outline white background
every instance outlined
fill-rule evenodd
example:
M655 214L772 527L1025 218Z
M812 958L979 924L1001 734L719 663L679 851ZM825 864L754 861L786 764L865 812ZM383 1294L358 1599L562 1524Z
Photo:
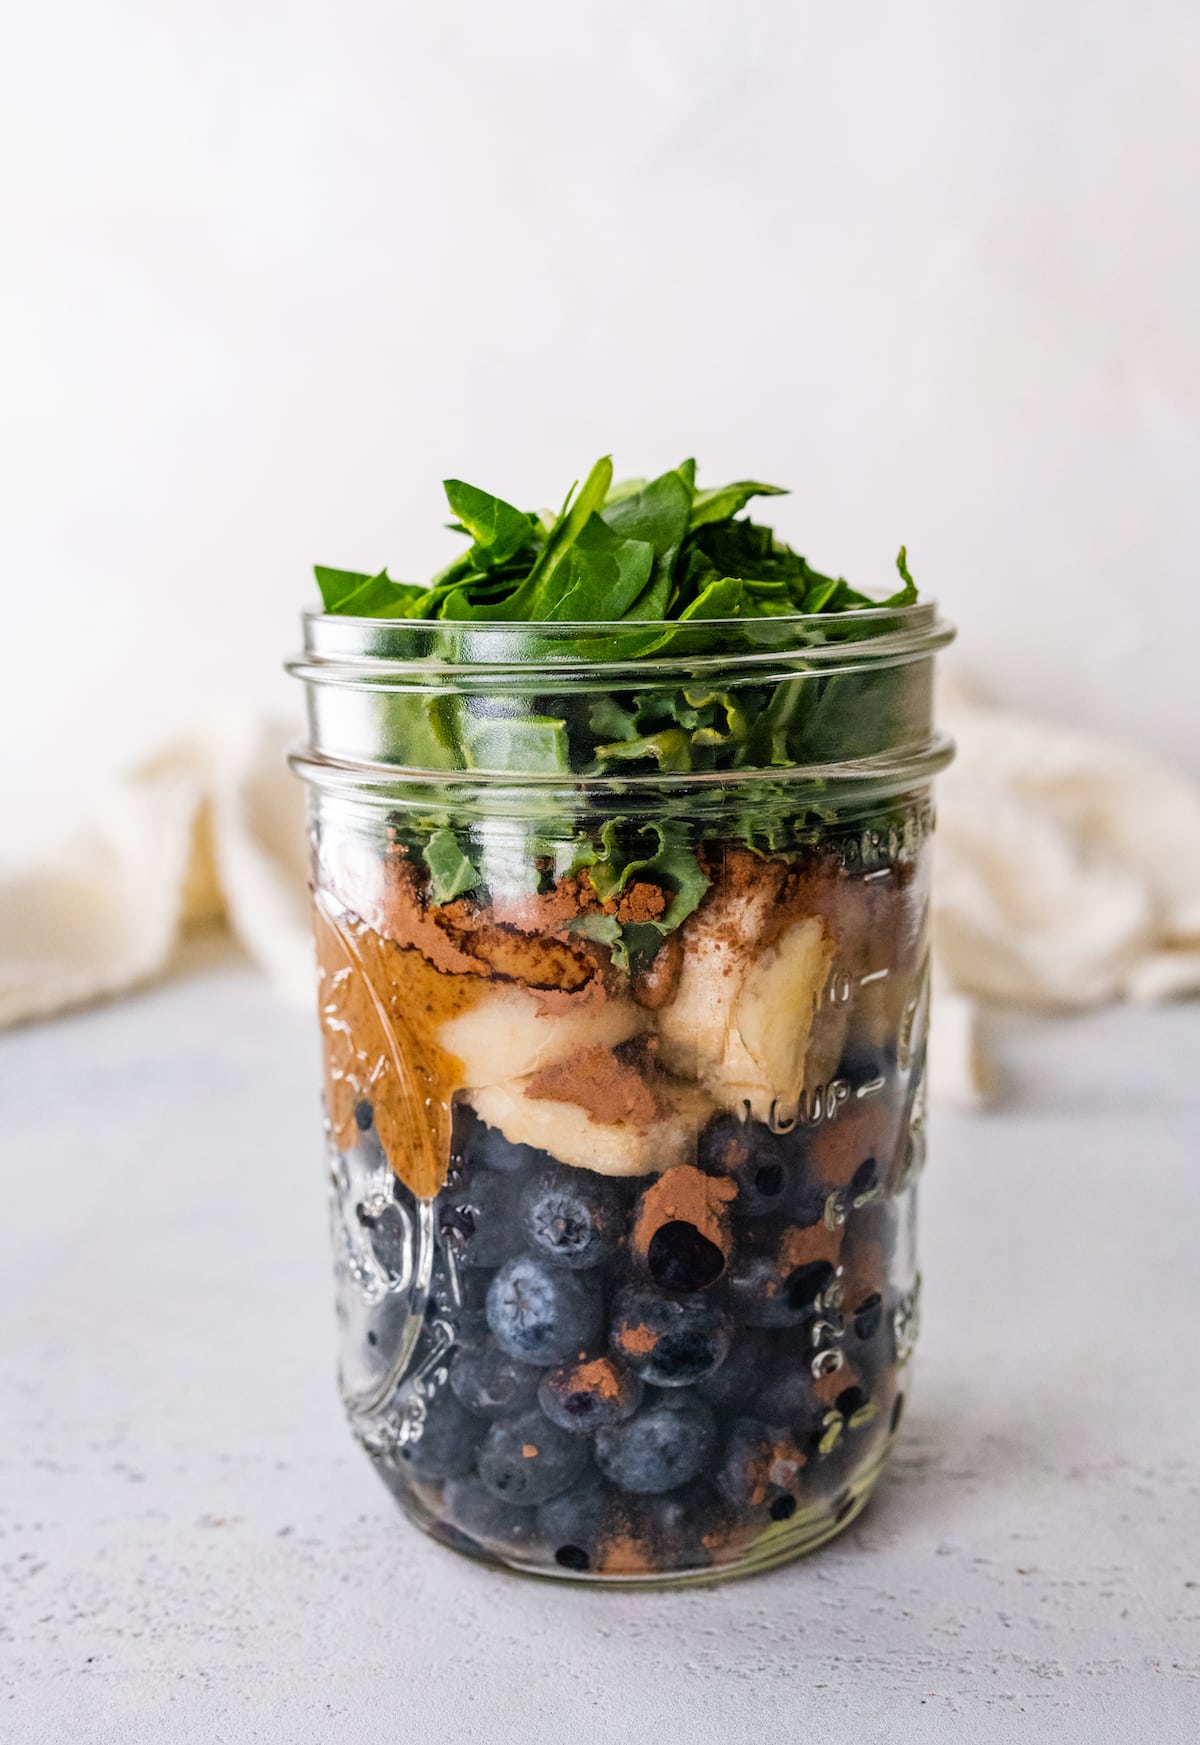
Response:
M0 280L3 655L0 732L9 831L57 800L71 812L131 755L221 707L293 702L277 666L294 644L312 560L421 576L448 555L438 480L457 473L531 506L551 500L603 450L639 473L697 453L708 481L750 473L794 486L776 520L813 561L884 587L902 538L921 582L961 625L960 658L1007 700L1132 732L1200 769L1197 686L1200 417L1200 13L1192 0L1034 0L811 4L804 0L610 0L609 4L260 0L40 0L9 19L0 82L5 269Z

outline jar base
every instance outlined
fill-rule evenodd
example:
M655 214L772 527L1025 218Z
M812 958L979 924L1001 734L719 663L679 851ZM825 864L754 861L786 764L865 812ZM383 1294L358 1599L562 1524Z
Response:
M472 1539L428 1510L419 1497L391 1483L388 1487L407 1519L439 1544L491 1569L542 1581L627 1590L633 1587L654 1590L713 1585L771 1571L815 1552L838 1536L862 1514L875 1492L893 1446L890 1438L875 1459L828 1504L814 1504L788 1519L765 1528L741 1556L722 1565L666 1571L631 1571L626 1573L580 1570L521 1562Z

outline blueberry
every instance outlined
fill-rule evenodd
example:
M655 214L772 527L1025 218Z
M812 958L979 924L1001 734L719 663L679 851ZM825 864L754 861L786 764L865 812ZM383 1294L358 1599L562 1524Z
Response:
M540 1371L531 1365L518 1362L490 1342L460 1347L451 1361L449 1372L449 1385L456 1397L469 1411L486 1416L508 1414L530 1408L535 1402Z
M819 1259L798 1265L784 1279L783 1292L788 1308L801 1319L808 1318L815 1310L819 1298L835 1277L835 1269L828 1260Z
M762 1515L769 1513L772 1504L783 1496L794 1497L804 1463L803 1452L788 1432L750 1417L736 1419L730 1430L716 1476L717 1493L739 1514Z
M354 1109L354 1118L358 1131L365 1133L372 1127L374 1119L372 1105L365 1099L361 1099L356 1102Z
M728 1353L720 1366L696 1383L698 1394L714 1407L723 1407L745 1400L760 1387L774 1352L771 1333L755 1328L739 1328L735 1333Z
M709 1567L713 1560L705 1539L719 1533L724 1525L721 1506L705 1485L697 1495L697 1486L690 1485L678 1492L642 1496L634 1507L634 1533L647 1541L654 1559L660 1567L672 1570Z
M615 1498L608 1486L594 1474L541 1505L537 1511L537 1529L549 1553L560 1567L580 1572L593 1566L606 1536L611 1531L616 1513Z
M467 1412L452 1394L440 1390L426 1401L421 1434L398 1450L398 1457L416 1477L431 1479L460 1477L472 1469L483 1432L482 1422Z
M453 1246L460 1264L467 1267L495 1267L519 1246L512 1187L502 1175L480 1171L462 1186L444 1188L436 1202L437 1224L441 1240Z
M575 1168L554 1166L539 1173L526 1186L521 1196L520 1210L523 1227L533 1248L557 1265L581 1271L599 1264L615 1251L624 1224L620 1193L609 1179Z
M510 1175L524 1172L539 1163L546 1164L546 1154L530 1146L510 1141L499 1128L489 1126L475 1118L471 1127L461 1140L462 1154L471 1164Z
M456 1347L462 1351L477 1351L489 1343L490 1335L485 1310L472 1308L457 1313L440 1311L432 1304L434 1311L430 1316L430 1320L449 1319L453 1322ZM490 1280L491 1274L485 1276Z
M612 1345L641 1379L661 1387L685 1386L718 1368L729 1350L732 1330L728 1315L709 1299L693 1296L678 1300L646 1287L630 1287L617 1298L611 1332Z
M605 1426L624 1421L637 1409L642 1397L642 1382L612 1357L602 1356L564 1365L545 1374L538 1391L541 1408L552 1423L569 1432L586 1434Z
M882 1322L882 1296L878 1293L872 1293L853 1310L853 1327L855 1335L860 1339L866 1341L874 1337Z
M747 1325L759 1327L780 1327L797 1326L813 1317L820 1294L834 1278L834 1267L823 1258L789 1268L782 1259L779 1245L773 1242L767 1246L749 1246L735 1257L730 1277L730 1292L735 1311Z
M700 1166L712 1172L732 1175L738 1183L737 1212L748 1218L755 1218L782 1208L789 1185L789 1175L779 1138L762 1124L739 1121L735 1116L719 1116L701 1135L698 1151Z
M788 1493L775 1498L768 1511L773 1521L782 1521L790 1518L795 1513L797 1505L795 1498Z
M861 1409L868 1404L868 1396L863 1389L855 1385L851 1385L840 1392L836 1400L836 1410L848 1419Z
M733 1176L739 1186L735 1209L740 1218L755 1220L774 1213L785 1213L805 1223L820 1215L824 1199L813 1176L807 1131L798 1127L780 1135L761 1123L742 1121L727 1115L716 1118L700 1137L699 1156L703 1168Z
M533 1543L535 1520L532 1508L502 1500L485 1487L476 1475L450 1479L443 1489L443 1507L446 1517L452 1525L476 1542L507 1549L523 1549Z
M813 1380L808 1361L792 1360L768 1381L755 1398L755 1414L766 1422L785 1426L801 1438L810 1434L819 1422L824 1409L813 1393Z
M623 1490L637 1494L653 1494L670 1491L696 1477L708 1462L716 1443L715 1421L709 1408L696 1398L681 1396L674 1402L657 1400L624 1423L597 1431L595 1442L595 1460L602 1473Z
M536 1254L517 1255L499 1269L488 1291L487 1322L497 1342L509 1355L527 1363L550 1366L578 1356L594 1343L602 1324L602 1299L591 1281L555 1266Z
M647 1267L655 1282L665 1289L685 1293L705 1290L718 1280L725 1268L725 1255L720 1248L691 1223L684 1220L672 1220L660 1226L650 1240L647 1251Z
M588 1465L587 1444L550 1424L536 1409L511 1420L494 1423L484 1439L478 1455L478 1473L485 1487L494 1495L512 1504L537 1505L566 1490Z

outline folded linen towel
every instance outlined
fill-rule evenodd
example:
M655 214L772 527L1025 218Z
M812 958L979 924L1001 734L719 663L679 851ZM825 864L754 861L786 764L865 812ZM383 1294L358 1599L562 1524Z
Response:
M942 719L959 744L956 762L940 780L933 906L934 1009L930 1080L933 1099L966 1107L987 1099L988 1074L976 1024L980 999L1062 1011L1121 997L1155 999L1200 991L1200 789L1158 760L1100 736L1037 722L978 703L959 686L943 698ZM174 745L133 773L93 824L41 866L0 883L0 1026L42 1017L128 990L164 972L188 923L223 919L251 957L295 1002L313 999L302 789L284 766L291 727L255 722Z

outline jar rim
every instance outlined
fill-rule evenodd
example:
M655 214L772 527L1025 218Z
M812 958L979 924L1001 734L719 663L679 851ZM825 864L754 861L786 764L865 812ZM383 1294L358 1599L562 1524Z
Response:
M889 618L915 621L938 612L938 600L924 597L907 605L879 604L837 612L798 612L764 615L744 615L720 618L546 620L542 619L501 620L436 618L388 618L324 612L321 608L307 608L301 614L304 624L317 621L372 629L387 626L430 631L451 629L501 631L527 634L535 632L552 637L578 637L582 632L613 633L635 630L676 630L685 625L726 628L765 624L823 627L852 621L858 623Z
M428 678L444 681L469 676L478 679L557 672L563 679L585 673L611 681L620 676L635 684L722 667L750 668L783 658L830 667L900 664L931 655L954 639L954 627L940 616L936 600L895 607L878 606L833 614L803 613L716 619L615 620L567 622L382 619L308 611L303 614L304 650L284 664L290 674L310 683L386 683ZM630 652L631 643L649 639L642 652Z
M931 657L955 635L933 603L832 614L695 621L477 624L471 621L354 619L312 611L304 616L305 650L285 665L306 687L309 734L292 767L316 786L378 794L404 788L457 794L456 804L470 804L473 785L483 781L496 808L508 803L498 788L512 784L562 810L578 803L581 793L624 801L674 792L699 800L754 782L877 789L929 778L949 755L932 721ZM603 706L613 696L625 697L625 708Z

